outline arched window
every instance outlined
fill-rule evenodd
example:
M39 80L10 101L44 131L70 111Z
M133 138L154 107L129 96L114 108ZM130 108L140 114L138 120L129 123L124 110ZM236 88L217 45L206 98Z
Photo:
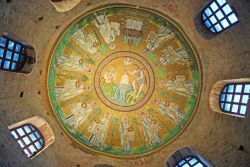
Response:
M34 126L31 124L27 124L14 128L10 130L12 135L18 144L21 148L24 153L30 158L31 158L43 149L45 145L44 139L42 135L38 129Z
M32 66L35 62L35 53L34 48L30 46L26 43L19 40L12 36L7 34L8 33L4 33L4 35L0 36L0 70L18 72L24 73L28 73L31 72L33 66Z
M4 37L4 36L0 38L0 66L1 70L13 71L17 71L21 69L24 65L26 61L27 57L26 55L26 51L23 45L7 37Z
M212 165L197 153L191 148L187 147L185 147L178 150L171 155L170 155L166 161L166 166L169 167L212 167Z
M220 33L228 29L239 22L239 17L238 15L232 6L228 4L229 3L225 0L211 0L202 11L202 20L205 26L210 32L215 33L215 34Z
M65 12L70 10L74 7L79 3L80 3L81 0L50 0L50 1L56 9L58 12Z
M8 127L12 136L21 149L24 154L29 158L33 158L50 145L54 142L55 138L52 130L48 124L45 120L41 118L36 116L22 121L14 124Z
M245 116L246 112L247 105L250 93L250 83L237 83L235 84L227 84L223 89L221 92L220 97L220 107L222 111L234 114Z
M219 112L244 118L246 116L248 107L248 100L250 96L250 79L237 79L233 80L225 80L217 82L214 86L211 92L210 99L210 105L212 109L213 110Z

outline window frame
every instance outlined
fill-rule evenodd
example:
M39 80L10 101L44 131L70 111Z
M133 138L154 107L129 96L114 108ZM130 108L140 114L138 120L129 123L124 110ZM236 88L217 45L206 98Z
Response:
M0 38L4 38L6 40L5 45L6 46L0 46L0 49L4 50L3 51L3 57L0 58L2 61L0 65L0 70L3 71L17 72L21 71L23 67L27 61L28 58L26 49L25 45L18 41L14 39L4 35L3 34ZM8 69L4 68L4 65L5 61L9 61L10 63L9 67ZM11 51L8 46L10 41L14 43L13 49ZM11 58L9 59L6 58L7 52L7 51L11 52ZM19 56L17 61L13 59L15 54L18 54ZM16 45L20 45L20 50L18 53L16 50ZM12 63L16 63L16 67L13 71L12 67ZM24 53L21 52L24 50Z
M238 82L236 83L227 83L221 90L219 96L219 107L223 113L225 113L238 116L245 117L247 113L247 107L249 102L250 96L250 91L249 93L245 93L244 91L245 89L245 85L250 84L250 82ZM232 95L232 98L230 102L227 102L226 99L226 95L224 101L221 100L222 93L223 94L227 95L230 94ZM228 111L224 110L221 106L221 103L224 103L224 107L225 109L225 104L228 103L230 104L230 111ZM232 108L233 104L237 104L238 106L237 113L233 112L232 113ZM241 114L240 111L240 109L242 105L246 106L246 110L245 114ZM242 100L244 95L248 95L248 100L246 104L242 103ZM234 95L240 95L240 99L239 102L233 102L234 98ZM242 85L242 88L240 93L236 92L236 85ZM228 92L228 86L231 86L229 85L234 85L233 92ZM226 93L222 91L226 88L227 87Z
M166 167L176 167L180 161L186 158L191 157L192 157L198 160L198 162L202 164L205 167L212 167L212 164L209 162L193 149L194 148L188 147L185 147L181 148L177 150L171 154L170 154L166 160ZM187 161L185 160L184 160L185 162Z
M25 124L15 127L11 129L9 129L11 135L24 155L28 158L31 159L37 155L39 153L45 148L45 140L43 135L37 127L30 123L25 123ZM23 128L26 126L30 126L34 128L34 130L29 127L30 131L29 133ZM25 134L22 136L20 136L19 132L16 130L21 128L22 130ZM26 138L24 137L28 137L28 138L30 142L29 144L26 144L23 138ZM32 144L33 146L36 150L35 152L31 152L30 148L29 148ZM38 149L35 143L38 141L42 148ZM30 136L32 134L36 136L36 140L33 141ZM21 141L24 146L25 147L20 146L18 143L18 141ZM17 138L16 139L12 133L13 130L17 136ZM25 149L29 152L30 156L28 155L24 152ZM38 132L40 136L39 138L35 133L36 132L37 132ZM43 143L40 142L42 139Z
M203 167L208 167L199 159L200 158L192 155L188 156L187 156L178 161L174 166L175 167L181 167L186 164L187 164L191 167L195 167L193 166L196 165L199 163L203 165ZM185 159L190 158L192 158L190 159L194 158L198 161L192 165L189 163L190 161ZM186 162L181 165L177 164L182 161L183 160Z
M235 25L240 23L240 17L233 6L225 0L227 2L221 6L218 4L217 0L211 0L203 8L200 17L201 15L201 20L204 26L205 26L207 30L213 34L219 34L224 32L235 26ZM234 23L231 23L227 17L234 13L238 20ZM226 5L230 5L228 6L233 10L230 13L226 14L222 8L226 6ZM225 28L223 26L221 23L222 19L223 20L226 19L229 24L229 26ZM219 8L215 11L212 10L210 6L210 5L215 2L218 7ZM216 14L219 10L220 11L223 13L223 18L221 19L218 18ZM221 26L222 30L218 32L217 31L214 27L217 23ZM207 9L209 8L212 13L210 16L208 16L206 15L205 10ZM213 15L216 19L216 23L213 24L210 20L209 17L210 19ZM208 28L205 23L208 20L212 27ZM206 17L205 21L204 19L203 21L203 15L207 16ZM214 28L215 32L213 32L209 29Z

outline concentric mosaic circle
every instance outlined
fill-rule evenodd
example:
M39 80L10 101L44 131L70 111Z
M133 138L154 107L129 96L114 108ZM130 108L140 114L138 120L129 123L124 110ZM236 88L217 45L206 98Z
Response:
M71 24L58 41L51 58L48 74L48 92L51 106L58 120L67 133L77 142L86 148L97 153L123 158L140 156L151 153L163 147L180 134L190 122L196 108L200 92L200 78L199 65L194 51L180 29L169 19L149 10L122 6L115 6L101 9L88 13Z
M100 100L109 107L115 110L124 112L131 111L138 109L144 105L150 98L154 90L155 84L155 80L154 73L152 68L146 59L138 54L128 51L119 51L112 54L108 56L101 62L99 64L96 70L94 82L94 86L97 94Z

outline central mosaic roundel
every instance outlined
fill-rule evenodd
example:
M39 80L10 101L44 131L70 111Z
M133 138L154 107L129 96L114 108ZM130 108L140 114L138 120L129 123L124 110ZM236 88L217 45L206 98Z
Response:
M97 94L99 98L105 104L111 108L115 110L124 112L128 111L132 111L137 109L143 106L150 98L153 92L155 84L155 79L153 70L147 60L138 54L128 51L120 51L111 54L104 59L98 66L95 74L94 85Z
M112 6L93 11L77 19L65 30L55 46L49 65L47 82L49 99L52 109L61 125L70 137L82 146L96 153L123 158L143 156L160 149L175 139L185 128L191 120L195 112L200 93L201 84L199 66L195 52L185 36L175 23L167 17L145 9L122 6Z

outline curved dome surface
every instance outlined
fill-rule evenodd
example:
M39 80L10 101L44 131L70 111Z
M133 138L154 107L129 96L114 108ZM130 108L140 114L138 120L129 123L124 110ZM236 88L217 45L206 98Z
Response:
M167 144L185 129L195 112L200 93L201 79L199 64L195 52L183 33L173 21L166 17L145 9L120 6L112 6L91 12L83 16L70 25L58 41L51 58L48 75L48 91L51 106L60 124L72 138L84 147L98 153L118 157L135 157L151 153Z

